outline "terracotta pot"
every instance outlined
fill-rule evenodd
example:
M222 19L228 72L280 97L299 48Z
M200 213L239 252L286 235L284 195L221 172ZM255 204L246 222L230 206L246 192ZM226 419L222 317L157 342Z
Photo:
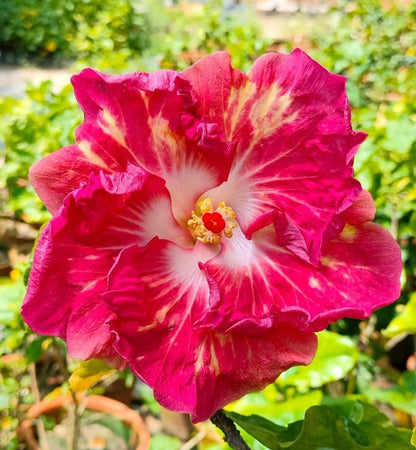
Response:
M122 421L129 426L132 432L130 445L136 445L135 450L149 450L151 437L140 415L135 411L123 404L117 401L107 397L96 395L90 395L85 397L81 396L79 398L86 410L103 412L115 417ZM72 404L74 400L70 394L53 398L43 400L31 406L28 412L28 419L22 422L19 428L19 434L26 442L30 450L40 450L38 443L34 436L33 431L32 421L42 415L58 416L62 409Z

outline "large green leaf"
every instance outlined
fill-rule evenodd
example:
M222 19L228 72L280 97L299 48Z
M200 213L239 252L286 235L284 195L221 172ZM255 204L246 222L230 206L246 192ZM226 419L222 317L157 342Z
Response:
M300 420L304 418L306 410L312 406L321 404L323 396L322 391L316 390L303 394L298 394L292 398L279 401L277 392L273 385L271 385L263 391L248 394L227 407L241 414L254 414L265 417L281 425L287 425L292 422Z
M383 449L408 450L412 448L410 441L412 434L411 430L397 428L382 414L374 406L362 403L362 414L357 417L355 422L334 409L327 406L313 406L306 413L305 420L290 424L287 428L279 426L259 416L245 416L232 412L227 412L228 416L247 432L268 448L272 450L286 449L297 450L379 450ZM356 409L356 402L351 401L350 410ZM346 411L345 403L342 410Z
M398 305L403 308L399 315L392 320L388 326L383 332L386 337L390 338L394 337L403 333L416 334L416 292L410 298L408 302L405 306Z
M351 371L358 360L359 354L355 343L350 338L328 331L318 332L318 347L316 355L311 364L307 366L297 366L290 369L285 372L278 378L277 383L280 387L294 386L298 389L302 391L312 388L320 387L329 382L341 379Z
M249 434L254 437L265 446L271 449L278 449L284 447L286 447L295 441L301 430L302 426L302 421L298 421L291 424L287 427L280 426L258 415L244 416L234 412L228 411L225 413L235 422Z

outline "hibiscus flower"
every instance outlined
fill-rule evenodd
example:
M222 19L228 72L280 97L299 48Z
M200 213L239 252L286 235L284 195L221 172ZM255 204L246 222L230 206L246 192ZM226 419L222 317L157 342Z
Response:
M315 333L341 317L366 318L374 309L393 302L399 296L401 264L399 248L387 230L372 222L375 210L371 197L353 177L353 156L366 134L352 131L344 78L330 73L298 49L289 55L267 54L257 60L247 75L231 67L229 54L220 51L204 58L183 72L165 71L112 76L86 69L72 79L76 96L86 118L76 132L76 143L44 158L31 169L30 181L53 216L38 240L22 314L29 325L39 333L58 336L67 341L70 357L104 359L121 368L128 364L134 373L154 389L156 399L167 408L191 413L194 421L204 420L222 406L252 390L262 389L290 366L310 363L316 349Z

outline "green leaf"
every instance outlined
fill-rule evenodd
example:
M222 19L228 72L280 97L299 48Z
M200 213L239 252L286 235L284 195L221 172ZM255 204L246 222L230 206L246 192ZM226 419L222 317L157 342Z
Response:
M168 449L175 450L179 450L181 443L179 439L174 437L163 435L156 435L152 437L151 443L150 450L164 450Z
M275 424L275 423L257 415L245 416L230 411L226 411L226 415L252 436L256 438L259 442L271 449L280 449L282 444L285 447L292 443L299 434L302 425L302 421L295 422L291 424L286 428Z
M410 443L411 431L397 428L382 414L374 406L363 403L361 405L363 413L361 419L356 418L357 423L328 406L313 406L306 413L305 420L290 424L287 428L279 426L261 417L255 416L245 416L227 411L227 415L252 436L272 450L286 449L297 450L378 450L383 449L408 450L412 448ZM353 404L347 409L352 410L357 409Z
M412 446L416 447L416 426L413 430L413 432L411 438L411 442Z
M13 281L9 278L4 277L0 277L0 324L8 325L14 320L16 316L19 312L21 303L23 299L25 290L23 285L20 280L16 281Z
M362 419L364 414L364 410L363 403L358 401L357 396L354 396L355 400L347 397L324 397L322 404L330 407L334 410L339 413L343 416L351 420L355 423L359 423Z
M398 381L398 385L389 389L371 388L366 390L365 393L366 397L372 401L377 401L387 403L397 409L404 411L411 415L416 415L416 374L413 372L404 372L400 377Z
M403 307L403 305L398 305L398 308L401 307L403 308L399 315L392 320L388 326L383 332L386 337L390 338L394 337L403 333L416 334L416 293L414 293L410 298L407 304Z
M405 450L410 449L411 430L395 427L385 415L381 413L375 406L363 403L364 409L363 419L358 423L359 429L366 433L371 447L367 449L384 449Z
M113 372L115 370L103 361L96 359L92 359L87 361L82 361L75 369L69 380L70 387L76 392L83 392L90 388L94 384L99 381L105 376Z
M406 412L412 415L416 415L416 397L405 392L401 391L397 388L391 389L383 389L373 388L366 391L366 397L373 402L377 401L389 404L395 408Z
M318 405L322 402L323 394L321 390L316 390L303 394L298 394L292 398L283 401L279 399L275 387L271 385L263 391L248 394L241 399L233 403L227 407L241 414L254 414L263 416L281 425L287 425L292 422L303 419L306 411L310 406Z
M328 331L318 332L318 348L314 359L309 366L297 366L288 370L281 375L276 382L278 386L282 387L293 386L302 391L312 388L320 387L329 382L341 379L349 373L358 361L359 353L353 340L347 337Z
M28 362L37 362L40 358L42 355L43 351L42 347L43 341L47 338L43 336L41 336L32 341L28 346L25 353Z

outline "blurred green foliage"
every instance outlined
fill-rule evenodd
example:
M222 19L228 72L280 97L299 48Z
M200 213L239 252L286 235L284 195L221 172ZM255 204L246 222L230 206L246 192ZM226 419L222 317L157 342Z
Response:
M0 6L2 13L0 17L0 53L3 60L20 61L31 58L37 61L52 59L67 59L83 57L99 54L110 56L112 52L124 49L140 53L148 44L148 24L144 15L135 10L131 1L127 0L117 0L116 4L111 0L1 0Z
M276 382L279 388L287 388L293 385L299 392L304 392L311 388L315 388L320 387L330 382L342 379L351 372L358 361L359 357L359 353L355 342L347 336L343 336L329 331L318 332L318 349L314 359L310 365L293 367L282 374Z
M392 231L395 236L407 239L416 234L416 104L414 100L416 96L416 1L340 0L337 8L333 10L330 32L318 34L313 41L316 48L314 55L327 68L348 77L347 89L353 109L352 120L355 127L367 131L369 136L358 152L354 166L359 179L372 194L376 202L378 220ZM416 290L413 280L415 274L414 246L414 241L403 242L407 273L412 282L408 290Z
M29 167L36 161L60 147L73 143L75 126L80 123L82 115L78 108L70 85L66 86L61 92L57 93L52 92L52 82L45 82L37 86L29 86L26 91L26 97L21 100L17 100L10 98L0 99L0 116L2 120L0 124L0 131L3 137L3 145L0 149L0 160L4 159L4 165L0 173L0 188L6 188L10 196L3 206L3 212L12 212L16 218L29 222L41 223L49 218L49 214L35 195L27 180Z
M404 333L412 334L416 334L416 292L411 295L409 300L406 305L402 305L398 306L397 310L398 314L390 323L383 333L386 337L390 338L401 335Z
M157 63L158 68L183 69L203 56L217 50L227 50L232 56L233 64L237 67L244 70L249 68L253 60L266 51L267 41L261 38L261 32L257 22L254 17L252 9L244 5L231 10L224 10L222 0L210 0L203 4L179 3L177 7L166 9L162 0L148 0L147 2L152 34L151 46L145 54L153 58L153 64Z
M30 403L34 401L30 388L30 377L28 371L30 352L26 355L26 344L31 333L24 323L20 314L20 307L25 290L21 275L14 281L5 277L0 277L0 398L0 449L16 449L18 444L15 433L20 417L19 408L22 403Z

